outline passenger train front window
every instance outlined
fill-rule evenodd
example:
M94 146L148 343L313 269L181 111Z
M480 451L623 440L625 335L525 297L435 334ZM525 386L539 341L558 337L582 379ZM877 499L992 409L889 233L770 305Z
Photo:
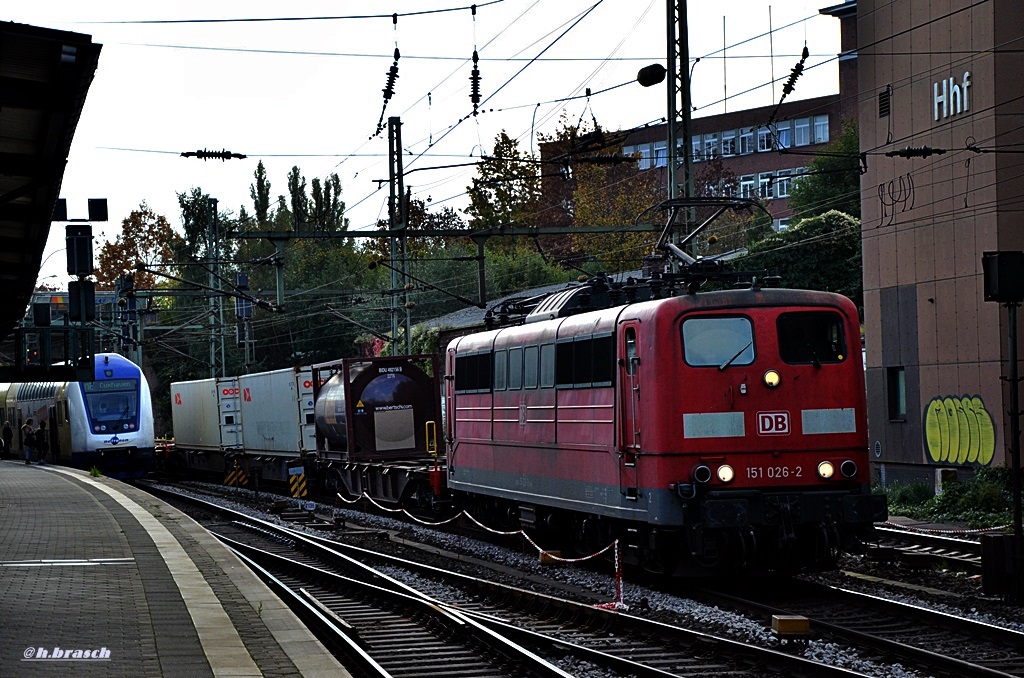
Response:
M685 319L682 324L682 337L685 362L692 367L711 366L724 368L730 365L748 365L753 363L755 355L753 329L749 318L741 317L706 316Z
M139 396L138 379L112 379L107 381L82 382L81 386L94 433L134 430L136 426Z
M807 311L781 314L777 321L779 347L781 360L791 364L812 364L819 367L824 363L837 363L845 360L847 353L843 320L839 314L829 311Z

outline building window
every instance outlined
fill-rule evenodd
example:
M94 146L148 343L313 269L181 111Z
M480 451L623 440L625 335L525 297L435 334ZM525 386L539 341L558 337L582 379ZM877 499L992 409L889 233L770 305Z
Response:
M814 135L814 144L828 143L829 139L829 123L827 114L813 117Z
M667 167L667 142L658 142L654 144L654 167Z
M723 156L729 156L737 154L737 142L735 129L722 132L722 152Z
M755 152L754 139L754 128L745 128L740 130L740 137L739 154L749 154Z
M907 415L906 398L906 384L905 371L903 367L889 367L886 374L887 380L888 408L889 420L905 420Z
M789 227L792 220L791 218L781 218L776 220L776 230L779 232L783 232L787 231Z
M794 145L799 146L810 145L810 118L801 118L794 121Z
M632 158L636 152L636 148L633 146L625 146L622 151L623 155L628 158Z
M720 154L719 139L717 133L703 134L705 157L709 160Z
M758 139L758 151L763 152L773 150L771 130L768 126L758 127L757 135Z
M639 165L639 169L643 170L650 169L652 161L651 154L651 144L645 144L638 147L638 151L640 154Z
M756 185L756 179L755 175L745 175L740 178L739 191L740 197L747 198L755 197Z
M702 150L702 141L700 135L696 135L691 138L692 150L692 162L698 162L703 160Z
M789 148L792 146L791 127L790 121L784 121L776 124L776 142L778 148Z
M775 197L780 198L784 198L788 197L790 193L791 183L790 170L780 170L776 175L774 184L775 188Z
M758 194L761 198L770 199L773 197L773 177L771 173L760 173L758 180Z

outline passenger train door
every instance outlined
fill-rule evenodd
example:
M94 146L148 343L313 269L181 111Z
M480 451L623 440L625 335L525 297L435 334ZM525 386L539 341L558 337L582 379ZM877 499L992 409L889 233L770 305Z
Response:
M618 398L620 415L619 420L618 441L620 492L629 500L636 501L639 497L639 479L638 466L641 449L641 423L640 343L641 337L639 320L621 321L618 336Z

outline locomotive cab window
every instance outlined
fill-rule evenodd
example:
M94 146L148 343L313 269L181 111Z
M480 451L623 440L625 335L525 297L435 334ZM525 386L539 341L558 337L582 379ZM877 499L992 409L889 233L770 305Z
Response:
M826 311L810 311L780 314L777 322L779 349L782 360L791 364L812 364L816 366L826 363L838 363L845 360L847 352L843 319L838 313Z
M743 317L706 316L688 318L683 321L681 328L685 361L688 365L696 367L707 367L712 366L724 369L731 365L748 365L753 363L755 355L753 329L750 319Z

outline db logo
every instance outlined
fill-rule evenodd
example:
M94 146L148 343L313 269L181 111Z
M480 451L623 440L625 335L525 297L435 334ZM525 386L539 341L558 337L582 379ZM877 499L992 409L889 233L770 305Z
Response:
M174 397L174 401L176 405L182 405L182 398L180 393L175 393Z
M251 402L252 400L250 391L251 390L247 387L243 389L243 400L246 402Z
M757 412L758 431L759 435L768 435L789 434L790 432L788 412Z
M222 395L227 396L234 395L238 395L240 389L236 388L226 388L222 390Z
M310 380L305 380L303 383L303 388L306 389L312 388L312 381Z

